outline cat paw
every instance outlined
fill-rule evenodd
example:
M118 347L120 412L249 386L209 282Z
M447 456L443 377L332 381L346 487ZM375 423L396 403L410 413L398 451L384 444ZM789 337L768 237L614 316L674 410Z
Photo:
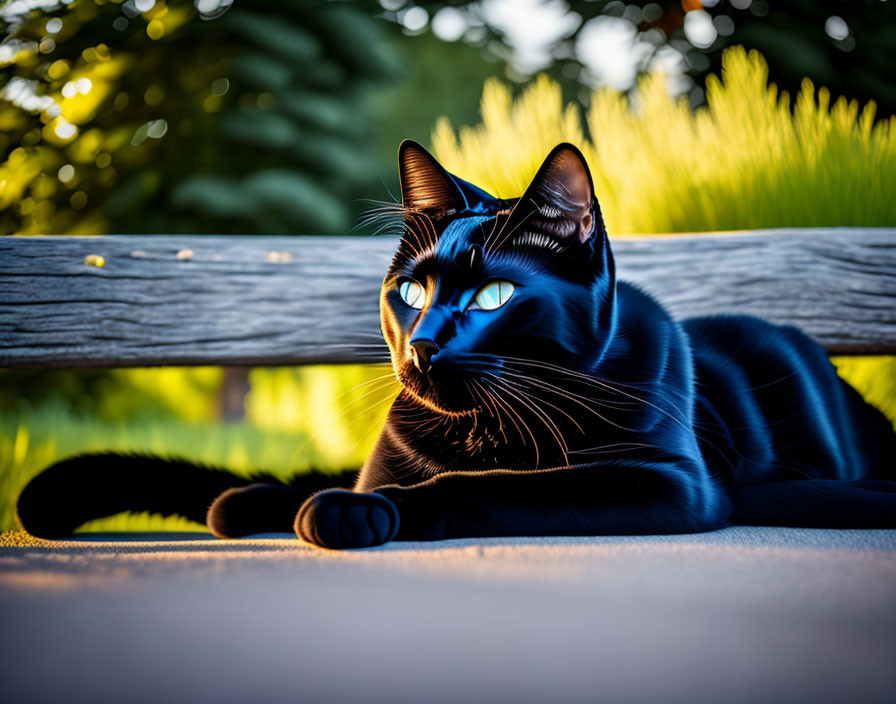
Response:
M321 547L333 549L365 548L383 544L393 539L399 527L399 513L394 503L380 494L360 493L339 489L332 489L320 492L309 498L300 509L295 519L294 529L299 538Z

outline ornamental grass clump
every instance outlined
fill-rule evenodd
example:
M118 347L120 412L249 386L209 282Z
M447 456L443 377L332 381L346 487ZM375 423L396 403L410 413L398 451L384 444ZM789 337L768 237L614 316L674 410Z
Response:
M768 83L768 66L760 54L735 47L724 52L722 78L708 77L705 106L691 111L685 99L669 96L664 75L657 73L643 77L632 100L613 88L597 90L584 117L578 105L564 104L559 84L542 75L514 99L505 84L490 79L483 88L481 124L456 130L445 117L438 122L432 136L435 155L449 170L503 198L520 194L547 151L561 140L578 144L588 160L610 234L706 231L775 227L852 226L896 226L896 200L892 196L892 183L896 182L896 117L875 121L875 106L839 98L831 104L830 92L805 80L791 107L791 98Z

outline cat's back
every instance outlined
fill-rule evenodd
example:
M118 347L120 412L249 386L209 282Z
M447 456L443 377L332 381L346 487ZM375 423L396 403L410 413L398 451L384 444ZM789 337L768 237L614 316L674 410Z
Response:
M696 431L708 465L737 485L786 479L809 478L857 479L867 477L891 478L895 474L890 466L896 449L896 436L887 418L865 403L859 394L839 378L822 347L796 328L776 325L755 317L726 315L686 319L681 323L690 340L695 369L697 402Z

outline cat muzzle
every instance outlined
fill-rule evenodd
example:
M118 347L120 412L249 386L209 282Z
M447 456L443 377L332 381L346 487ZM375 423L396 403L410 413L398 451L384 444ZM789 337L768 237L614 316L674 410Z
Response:
M427 339L418 339L410 342L414 364L421 373L426 374L430 367L434 355L437 354L440 348L434 341Z

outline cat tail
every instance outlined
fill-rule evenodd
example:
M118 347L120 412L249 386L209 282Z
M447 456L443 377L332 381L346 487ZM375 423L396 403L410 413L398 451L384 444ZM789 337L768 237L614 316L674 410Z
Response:
M76 456L53 464L35 477L26 485L17 502L17 513L20 524L29 534L50 539L66 537L85 522L126 511L176 515L204 524L208 510L217 497L226 491L261 482L283 486L282 482L270 475L256 474L249 478L221 469L206 467L178 459L108 453ZM289 484L306 497L324 488L351 487L357 472L334 474L309 472L297 475Z

